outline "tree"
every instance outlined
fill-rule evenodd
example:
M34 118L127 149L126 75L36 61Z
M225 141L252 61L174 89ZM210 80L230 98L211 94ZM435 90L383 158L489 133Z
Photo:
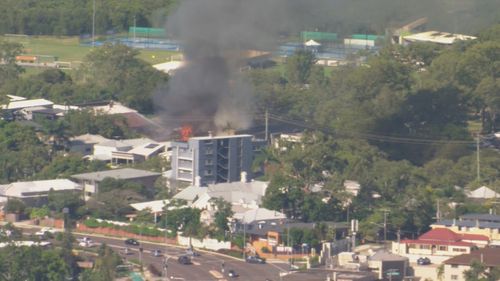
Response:
M161 84L167 82L168 76L158 71L145 62L137 58L139 52L135 49L119 44L106 44L103 46L92 50L85 58L83 64L78 73L79 81L85 84L93 84L109 93L111 98L115 99L144 113L152 113L153 109L153 103L152 99L153 91Z
M304 84L308 82L314 65L316 61L315 56L311 51L305 50L298 50L297 52L286 60L286 72L288 80L293 83L300 84Z
M234 212L232 211L232 207L231 203L227 202L222 198L211 198L210 201L215 212L215 216L214 223L216 227L217 231L219 235L224 237L227 231L229 231L229 227L228 222L229 222L229 218L233 216Z
M466 281L495 281L499 279L500 277L500 267L493 268L489 269L482 263L476 260L473 260L470 266L470 269L464 272L464 277Z

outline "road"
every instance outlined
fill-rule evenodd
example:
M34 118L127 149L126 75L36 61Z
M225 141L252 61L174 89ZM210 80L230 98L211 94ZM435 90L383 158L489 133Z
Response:
M140 246L125 245L124 238L115 238L89 234L74 234L75 238L90 237L96 246L104 243L114 249L126 260L132 260L137 261L142 260L145 267L151 264L155 266L158 270L163 272L165 258L168 258L167 276L172 280L203 281L223 280L262 281L266 280L279 281L288 281L309 280L298 276L294 278L297 274L293 274L280 278L280 272L285 273L288 268L288 264L282 263L250 264L238 259L205 251L198 251L202 256L192 257L192 265L182 265L176 259L187 252L184 247L140 241ZM236 278L231 278L226 275L229 270L234 270L239 276ZM156 249L161 250L163 256L155 257L151 253ZM38 229L25 229L23 233L34 233ZM142 254L138 252L140 247L144 248ZM125 255L125 248L129 248L129 253ZM224 270L221 268L224 263Z

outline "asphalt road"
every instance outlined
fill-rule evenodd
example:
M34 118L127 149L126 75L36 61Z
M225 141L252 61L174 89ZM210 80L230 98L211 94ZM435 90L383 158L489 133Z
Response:
M282 263L250 264L240 260L225 256L203 251L198 251L201 255L192 258L192 264L188 265L180 264L177 260L179 256L187 254L185 248L169 245L152 243L140 241L140 246L133 246L124 244L125 238L119 238L105 237L88 234L84 235L74 234L75 238L80 239L84 237L90 237L94 243L96 247L102 243L105 243L112 248L126 260L142 261L145 267L151 264L164 274L164 266L166 258L167 260L167 275L170 280L203 281L241 280L242 281L263 281L267 280L278 281L322 281L326 280L326 273L321 271L310 272L310 274L298 273L289 274L280 277L280 273L287 273L288 268L288 264ZM239 275L235 279L227 276L228 270L233 270ZM158 257L154 257L152 253L157 249L161 250L162 255ZM26 229L24 233L34 233L38 229ZM144 248L142 254L138 251L140 247ZM125 254L125 248L129 248L129 253ZM224 271L221 265L224 264Z

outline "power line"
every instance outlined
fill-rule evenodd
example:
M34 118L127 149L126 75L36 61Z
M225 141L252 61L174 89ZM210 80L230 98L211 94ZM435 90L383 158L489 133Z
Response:
M340 136L343 137L355 137L375 141L383 142L400 143L407 144L430 145L457 144L475 144L475 141L461 140L433 139L418 138L400 137L384 135L375 134L371 133L364 133L356 131L337 130L333 131L330 129L318 127L319 126L310 125L300 121L292 120L273 114L269 114L269 118L277 121L301 127L307 129L316 130L321 131L327 134Z

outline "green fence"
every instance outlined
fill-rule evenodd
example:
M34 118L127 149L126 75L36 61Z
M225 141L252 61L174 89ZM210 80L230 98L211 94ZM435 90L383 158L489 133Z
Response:
M305 42L311 40L319 41L324 42L333 42L337 40L338 38L336 33L318 32L306 31L302 31L301 34L302 41Z
M166 37L166 33L165 29L159 28L139 27L129 27L129 38L134 37L158 38L164 38Z
M353 39L370 40L371 40L375 41L379 39L383 39L385 37L383 36L367 34L354 34L350 37Z

